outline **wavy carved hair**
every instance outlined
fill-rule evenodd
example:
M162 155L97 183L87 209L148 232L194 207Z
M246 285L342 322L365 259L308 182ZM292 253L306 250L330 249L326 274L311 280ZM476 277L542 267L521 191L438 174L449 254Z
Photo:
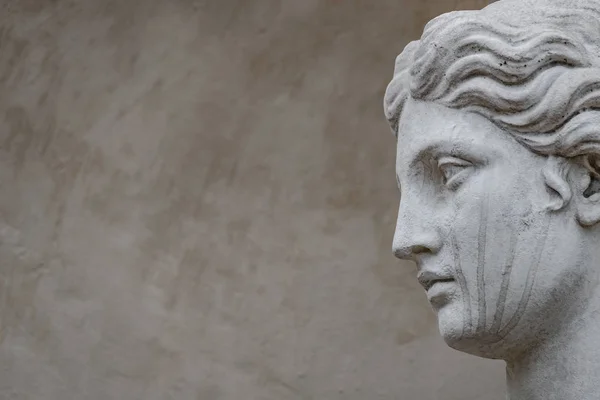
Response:
M409 96L414 99L435 102L449 107L479 113L514 136L519 142L538 154L568 158L581 157L591 171L598 177L600 170L600 0L501 0L479 11L452 12L436 18L427 24L420 41L411 42L397 58L393 78L386 91L384 102L385 114L396 135L402 108Z

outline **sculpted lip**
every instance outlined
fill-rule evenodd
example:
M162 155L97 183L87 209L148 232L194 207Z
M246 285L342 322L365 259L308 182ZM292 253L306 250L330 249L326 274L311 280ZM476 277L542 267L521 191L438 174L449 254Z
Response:
M422 271L418 274L417 278L419 282L424 288L427 292L435 283L449 282L453 282L454 278L447 274L442 274L430 271Z

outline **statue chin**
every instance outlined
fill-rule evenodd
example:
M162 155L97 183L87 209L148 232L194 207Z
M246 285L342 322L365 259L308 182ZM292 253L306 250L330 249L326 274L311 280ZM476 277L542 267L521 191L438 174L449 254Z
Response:
M486 330L478 331L469 328L472 326L466 318L461 309L453 305L439 310L438 315L438 326L439 332L447 345L453 349L479 357L491 359L507 359L514 350L511 351L512 346L508 343L506 339L499 336Z
M460 330L456 330L454 326L445 326L439 325L440 332L446 344L452 349L476 356L489 359L498 359L507 360L507 350L502 344L502 342L493 343L483 334L472 334L470 335L460 334Z
M484 351L487 346L483 345L485 341L485 333L476 333L471 331L469 322L465 317L463 311L456 305L450 305L438 311L438 327L440 334L448 346L456 350L478 356L488 358L500 358L491 356L488 351Z

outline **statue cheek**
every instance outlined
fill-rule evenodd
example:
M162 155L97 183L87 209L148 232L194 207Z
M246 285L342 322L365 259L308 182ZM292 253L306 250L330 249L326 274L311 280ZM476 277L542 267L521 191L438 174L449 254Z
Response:
M454 209L454 219L451 231L448 236L448 245L452 250L452 257L457 280L461 288L464 318L464 335L473 336L479 331L480 319L486 317L482 313L485 309L485 283L483 279L485 270L482 265L486 251L487 243L485 232L487 225L487 207L475 197L464 204L457 204Z
M529 275L529 267L532 263L531 256L531 246L535 247L536 241L541 229L533 219L523 226L523 215L527 214L525 207L498 200L490 195L485 195L465 207L456 209L455 218L448 245L452 250L456 273L462 290L467 333L471 335L495 337L503 332L508 320L522 307L520 299L526 291L525 283Z
M516 207L510 215L505 211L496 215L492 213L488 216L488 224L485 260L483 264L483 280L485 304L485 314L482 310L479 315L485 315L485 326L479 325L479 329L486 334L499 340L504 337L527 318L533 293L542 263L542 256L548 248L548 235L550 219L544 215L539 215L529 218L527 223L523 225L522 214Z

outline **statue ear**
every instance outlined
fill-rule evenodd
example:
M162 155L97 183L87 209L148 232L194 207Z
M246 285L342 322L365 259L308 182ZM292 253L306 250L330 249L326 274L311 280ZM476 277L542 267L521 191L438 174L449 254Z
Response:
M588 155L583 158L583 167L578 168L577 175L574 180L577 186L576 197L577 219L582 226L593 226L600 222L600 157L596 155Z
M567 177L569 170L569 165L567 159L552 156L548 156L546 165L543 170L543 176L549 195L549 199L546 208L551 211L558 211L565 208L569 203L572 197L572 191L567 179Z

